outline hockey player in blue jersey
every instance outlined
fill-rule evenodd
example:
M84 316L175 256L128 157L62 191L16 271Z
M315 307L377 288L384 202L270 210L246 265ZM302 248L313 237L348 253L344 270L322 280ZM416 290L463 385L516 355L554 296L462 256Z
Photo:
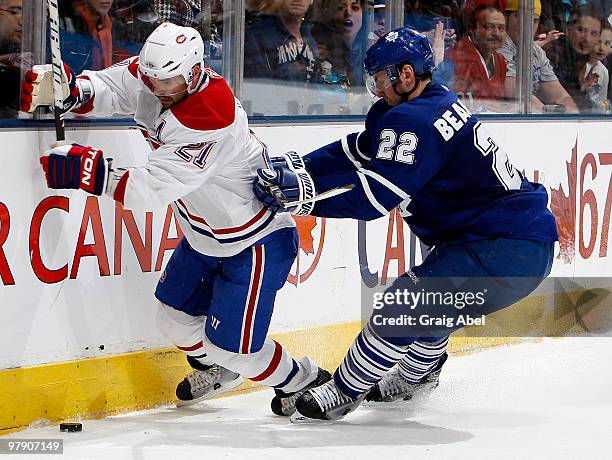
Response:
M386 34L368 50L365 62L369 89L381 99L372 106L366 117L365 130L313 151L303 158L275 159L273 170L261 170L255 188L259 198L271 208L325 217L370 220L382 217L398 205L406 222L421 241L433 248L420 265L414 267L387 290L391 293L398 283L421 291L442 285L451 290L457 287L451 280L460 277L478 281L488 294L483 305L464 311L485 315L509 306L529 294L550 272L557 233L554 216L547 208L548 196L544 187L526 180L479 121L450 90L431 81L434 68L432 48L424 36L408 28L400 28ZM358 336L331 381L305 392L297 400L293 421L307 419L337 420L357 408L363 400L385 402L410 399L418 393L436 386L438 374L445 360L449 333L462 326L404 325L400 335L380 326L381 318L397 310L392 309L377 311L377 322L372 318ZM356 184L353 190L297 209L284 206L306 189L315 188L318 193L349 183ZM419 313L459 315L461 307L452 305L438 311L424 305ZM428 284L423 280L437 280L442 283Z

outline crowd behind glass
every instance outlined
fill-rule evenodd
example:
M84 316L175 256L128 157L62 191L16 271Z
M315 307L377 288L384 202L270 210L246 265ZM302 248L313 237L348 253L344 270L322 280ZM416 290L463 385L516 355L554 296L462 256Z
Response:
M250 115L363 114L371 102L364 91L362 65L366 50L385 32L386 6L384 0L245 0L243 81L241 98ZM519 0L405 0L403 24L422 32L431 41L436 66L433 79L457 92L474 111L482 113L516 113L521 42ZM612 0L533 0L533 46L529 74L532 84L531 113L611 113L612 87L609 76L612 63ZM63 59L77 74L85 69L99 70L137 54L149 33L160 23L166 21L199 29L204 35L209 51L206 64L223 74L223 24L227 14L237 14L234 0L59 0ZM33 63L32 53L22 49L22 7L27 8L32 0L0 0L0 84L3 90L0 102L0 118L28 117L18 111L20 77Z

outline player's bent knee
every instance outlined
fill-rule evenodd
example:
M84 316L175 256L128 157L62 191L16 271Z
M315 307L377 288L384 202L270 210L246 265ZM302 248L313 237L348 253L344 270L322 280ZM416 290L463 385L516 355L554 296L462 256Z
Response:
M192 316L171 307L159 301L156 318L157 324L160 331L176 345L182 349L189 349L195 347L203 341L205 316Z

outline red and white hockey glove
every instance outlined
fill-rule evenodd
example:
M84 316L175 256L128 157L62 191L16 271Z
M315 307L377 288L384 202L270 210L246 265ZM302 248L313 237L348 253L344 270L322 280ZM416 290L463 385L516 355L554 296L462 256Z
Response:
M45 64L43 65L34 65L31 71L27 71L24 76L24 80L22 84L21 99L21 110L28 112L32 112L39 106L54 106L53 73L51 64ZM64 64L62 73L63 107L64 111L68 111L79 107L93 96L93 88L90 81L85 78L77 78L75 74L68 65Z
M68 144L55 147L45 152L40 161L44 171L49 188L56 189L81 189L89 193L100 196L105 191L113 159L105 159L101 150L95 150L91 147L77 144Z

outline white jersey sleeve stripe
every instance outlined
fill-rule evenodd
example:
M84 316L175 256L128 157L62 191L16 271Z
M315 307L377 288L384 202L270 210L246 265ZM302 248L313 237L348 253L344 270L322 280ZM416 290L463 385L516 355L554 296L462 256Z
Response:
M370 203L377 211L381 213L381 215L386 215L389 211L377 201L369 185L366 177L361 170L357 171L357 175L360 181L363 188L364 192Z
M359 148L359 138L363 133L364 135L365 131L358 134L355 139L355 150L357 154L362 160L367 161L369 161L372 160L365 155L364 155Z
M361 167L360 172L372 178L387 188L398 196L405 200L406 199L411 197L400 188L387 179L376 173L366 169L362 168Z
M341 143L343 150L349 160L354 164L357 169L361 168L361 164L356 160L350 151L348 144L348 140L347 137L343 137L345 138L342 138Z

